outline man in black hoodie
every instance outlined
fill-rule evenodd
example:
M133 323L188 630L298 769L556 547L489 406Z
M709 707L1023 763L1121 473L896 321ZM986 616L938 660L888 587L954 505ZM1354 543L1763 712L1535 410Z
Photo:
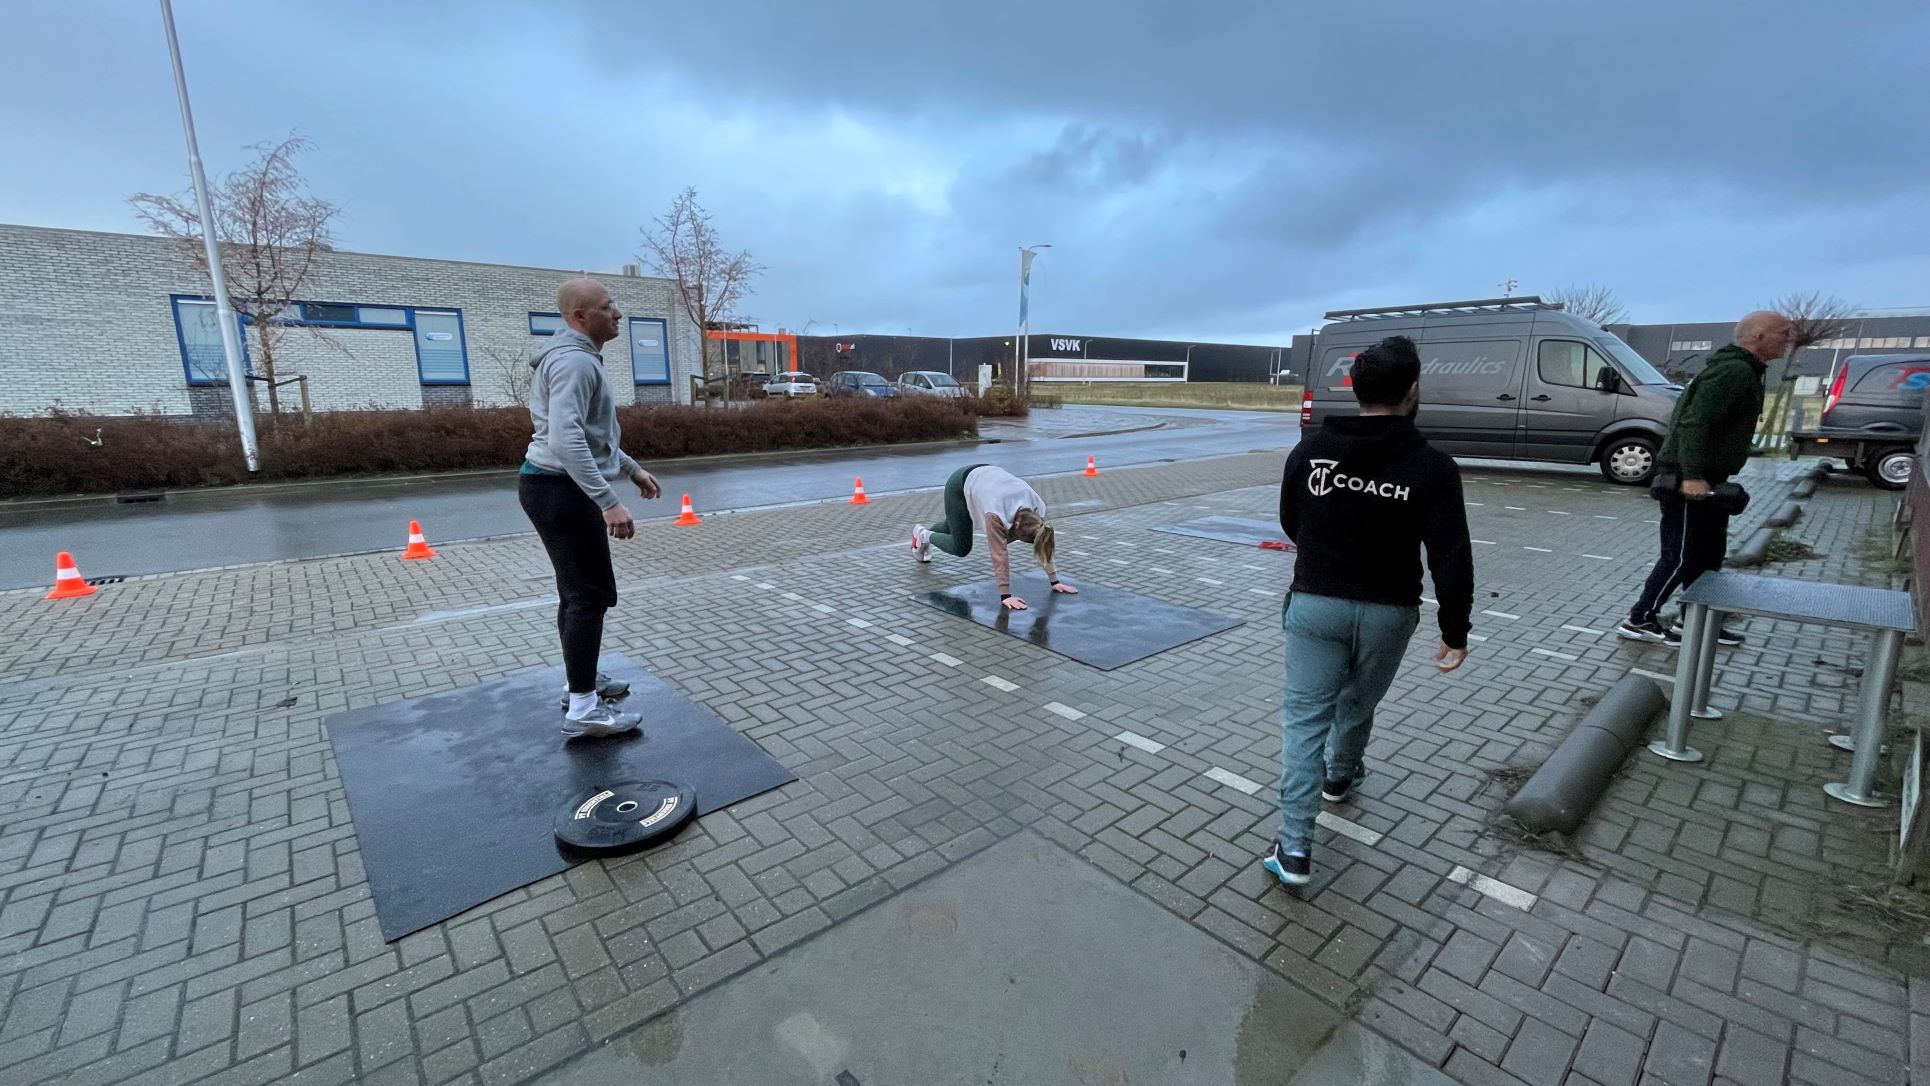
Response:
M1352 387L1361 409L1358 417L1329 417L1320 430L1305 436L1286 461L1280 501L1281 525L1298 550L1291 592L1282 618L1286 651L1280 831L1262 864L1287 886L1311 881L1310 846L1321 795L1334 803L1346 799L1363 775L1362 760L1376 707L1391 685L1418 621L1421 590L1421 550L1424 545L1439 604L1440 645L1433 657L1442 673L1456 670L1465 659L1473 596L1471 547L1458 468L1451 458L1431 448L1414 427L1421 363L1414 341L1395 335L1360 353L1352 366Z

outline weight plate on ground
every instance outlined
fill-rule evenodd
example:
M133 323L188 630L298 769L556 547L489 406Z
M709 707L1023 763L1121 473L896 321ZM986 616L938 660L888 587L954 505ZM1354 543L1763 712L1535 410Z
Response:
M614 783L574 797L555 819L553 832L559 843L583 853L612 853L639 849L675 831L695 815L694 789L686 785L660 780L635 780Z

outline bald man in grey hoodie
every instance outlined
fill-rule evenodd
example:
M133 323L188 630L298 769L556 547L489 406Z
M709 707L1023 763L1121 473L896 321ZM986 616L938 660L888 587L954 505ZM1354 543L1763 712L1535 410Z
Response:
M617 710L612 702L628 695L628 685L596 671L605 612L618 601L608 539L630 539L636 530L633 519L612 488L612 479L629 478L647 500L661 496L659 482L622 451L614 401L605 375L600 349L620 333L622 316L605 287L590 278L576 278L558 288L557 307L568 328L554 334L532 357L533 375L528 402L534 431L519 478L519 498L553 563L559 596L558 625L567 680L564 733L574 738L619 735L640 728L641 716Z

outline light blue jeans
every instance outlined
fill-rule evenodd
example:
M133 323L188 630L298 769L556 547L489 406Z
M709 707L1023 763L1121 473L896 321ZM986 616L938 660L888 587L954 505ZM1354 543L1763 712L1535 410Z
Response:
M1392 683L1419 618L1418 607L1364 602L1293 592L1282 615L1285 650L1282 776L1280 786L1281 827L1276 838L1285 852L1310 853L1322 779L1341 779L1358 774L1372 727L1374 711Z

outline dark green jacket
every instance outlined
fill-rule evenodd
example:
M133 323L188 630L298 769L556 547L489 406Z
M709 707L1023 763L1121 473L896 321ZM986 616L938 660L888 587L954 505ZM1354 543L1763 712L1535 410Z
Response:
M1692 379L1674 408L1668 434L1658 454L1659 463L1678 467L1682 479L1701 479L1715 486L1742 469L1747 461L1755 428L1763 408L1765 363L1743 348L1730 344L1714 352L1703 370Z

